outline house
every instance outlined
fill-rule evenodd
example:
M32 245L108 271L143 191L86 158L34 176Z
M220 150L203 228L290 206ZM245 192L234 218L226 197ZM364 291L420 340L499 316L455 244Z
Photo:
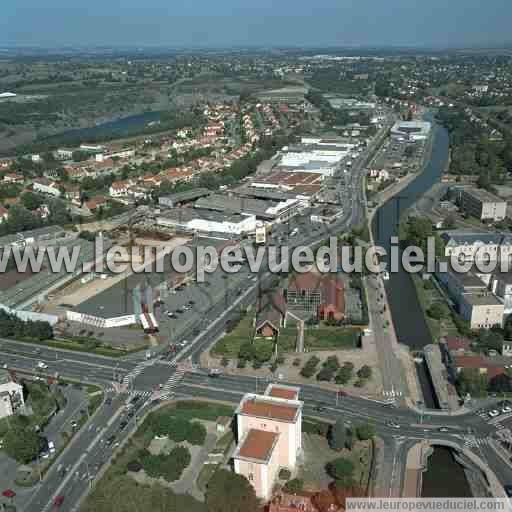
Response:
M286 305L281 289L269 295L266 294L259 298L256 308L256 313L254 325L255 329L255 338L276 338L279 334L281 328L286 326Z
M233 458L235 472L244 475L253 486L258 497L265 500L270 499L280 468L288 468L292 473L296 469L298 457L302 450L302 411L303 403L297 399L301 389L284 386L286 392L293 393L294 398L288 399L275 396L277 388L281 385L273 384L273 395L265 393L264 395L248 394L244 395L236 411L237 425L238 445Z
M8 370L0 370L0 418L11 416L16 412L16 410L24 405L23 388L12 376Z
M38 192L56 197L60 197L61 193L57 185L54 181L48 179L48 178L43 177L41 178L33 178L33 191Z
M341 321L345 316L345 304L344 287L343 283L337 275L331 273L325 274L321 274L313 272L307 272L293 275L288 284L286 292L286 300L288 307L311 312L320 320L332 320Z
M3 179L3 183L8 184L14 183L15 184L23 184L24 180L24 176L16 173L6 173Z
M5 206L0 205L0 224L8 220L9 214L8 210L4 207Z
M95 196L84 203L84 206L89 212L94 213L98 208L105 207L107 206L108 202L106 198L102 196Z
M453 366L457 374L464 370L474 370L482 375L486 375L490 379L507 372L502 365L494 364L482 355L472 355L468 356L463 356L454 357Z
M111 197L127 196L129 189L135 184L130 180L122 180L120 181L114 181L109 189L109 193Z
M156 188L160 187L163 181L163 179L161 176L147 175L142 177L141 182L143 186L152 188Z
M80 186L75 184L69 184L67 183L63 185L64 191L64 196L67 200L72 202L76 204L80 204L81 193Z
M444 339L444 343L446 348L452 356L464 355L465 353L470 351L470 342L467 338L454 336L449 336Z

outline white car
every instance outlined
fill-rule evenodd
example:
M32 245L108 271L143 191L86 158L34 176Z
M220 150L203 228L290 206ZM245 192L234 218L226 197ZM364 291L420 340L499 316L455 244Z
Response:
M509 406L505 406L501 409L502 413L508 413L512 412L512 408Z
M41 361L39 363L38 361L37 368L42 369L47 369L48 367L48 365Z
M491 418L493 418L499 416L500 412L497 410L492 410L488 413Z

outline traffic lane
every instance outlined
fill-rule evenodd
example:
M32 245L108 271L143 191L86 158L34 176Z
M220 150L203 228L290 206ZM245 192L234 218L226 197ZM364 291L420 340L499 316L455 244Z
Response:
M117 365L122 369L128 371L136 365L129 361L125 361L121 358L114 358L82 352L68 350L48 348L44 346L0 338L0 352L9 353L7 352L17 353L38 360L48 361L63 360L71 360L82 363L111 367Z
M72 445L55 462L40 488L27 509L31 512L41 512L50 507L56 494L62 494L65 489L62 484L70 480L83 460L87 460L89 453L98 442L110 435L119 433L119 426L126 410L124 403L119 401L111 406L104 404L100 409L97 415L86 423L82 429L77 433ZM56 471L59 465L66 467L68 471L64 478ZM111 448L105 445L101 452L107 455L111 452ZM70 504L69 498L66 503ZM89 485L85 481L85 486Z
M407 425L424 423L421 427L416 427L414 431L430 428L437 428L446 426L464 434L468 426L484 434L489 431L489 425L479 417L473 414L469 414L457 416L419 414L409 409L395 407L359 397L343 396L338 399L338 410L366 417L377 418L379 422L387 422L392 421L401 425ZM245 393L263 393L272 379L264 379L251 377L223 375L214 378L208 377L206 373L195 372L184 375L181 385L197 385L226 390L236 389ZM329 406L336 407L336 392L314 387L310 385L298 385L301 389L301 398L305 403L309 401L314 402L315 407ZM277 381L280 383L293 386L298 384L284 381Z
M121 442L133 433L138 426L135 416L129 418L127 409L123 406L121 413L111 425L102 432L96 443L92 446L81 460L74 466L72 475L70 479L71 485L66 485L62 490L62 494L68 511L72 511L76 510L77 505L81 499L94 485L94 481L103 465L107 463L114 454L117 448ZM137 409L137 415L142 415L152 406L148 403L141 403L141 407ZM116 440L111 444L106 441L113 435ZM126 426L122 427L124 422L126 422Z
M49 361L45 363L45 368L38 367L39 361L32 358L17 354L13 355L9 353L0 353L0 364L5 367L14 371L19 371L33 374L36 376L44 378L54 378L57 373L59 378L65 378L95 383L102 385L112 382L114 373L114 369L99 367L75 361L68 361L64 360L56 361ZM125 373L117 372L118 377Z
M51 371L66 370L72 368L82 368L84 373L89 373L95 375L111 375L115 372L123 375L129 371L134 369L136 365L108 365L95 363L88 361L81 361L74 359L63 358L57 359L44 358L37 354L33 354L20 351L18 352L10 352L0 351L0 365L17 363L21 368L31 368L35 371L39 371L49 373L51 368ZM41 367L39 363L43 363L47 368Z
M437 430L437 427L430 428L426 426L415 427L408 425L401 426L397 429L389 426L379 418L377 418L362 411L346 410L340 408L332 407L322 408L320 411L317 407L306 404L304 406L304 417L315 417L334 422L342 417L346 424L356 426L368 422L372 423L375 427L378 434L388 438L411 437L418 441L433 438L459 444L463 448L463 439L458 433L442 433ZM237 406L245 392L238 390L221 390L212 388L189 385L185 383L181 383L176 389L176 396L182 395L185 397L201 397L207 399L227 401Z
M512 485L512 470L511 466L504 461L495 451L492 447L487 445L483 445L478 447L481 455L484 461L488 463L496 475L498 479L502 485Z

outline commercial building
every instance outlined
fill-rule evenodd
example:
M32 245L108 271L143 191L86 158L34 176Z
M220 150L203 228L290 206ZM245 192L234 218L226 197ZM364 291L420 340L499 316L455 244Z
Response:
M24 405L23 389L22 385L15 381L9 371L5 370L0 370L0 419L11 416L21 407Z
M503 220L506 216L507 205L506 201L493 194L483 189L467 188L460 188L458 191L458 203L461 209L467 214L475 217L483 221L498 221Z
M167 210L157 217L156 222L158 226L169 228L187 233L194 233L213 236L217 234L221 235L241 237L245 234L255 232L257 224L255 215L242 215L238 213L226 213L196 208L174 208L176 209Z
M398 140L421 141L428 139L431 129L431 122L415 121L399 121L392 127L390 132L392 137Z
M246 394L242 399L236 411L237 423L238 446L234 455L234 468L236 473L244 475L254 488L257 496L264 500L269 500L280 469L285 467L294 473L297 465L297 461L302 449L302 411L303 403L298 400L300 389L295 387L272 384L266 390L264 395Z
M232 212L248 216L254 216L259 220L270 222L276 222L280 223L288 220L299 213L305 206L304 202L296 198L289 198L279 201L253 199L232 194L213 194L206 197L202 197L194 203L194 208L222 212Z

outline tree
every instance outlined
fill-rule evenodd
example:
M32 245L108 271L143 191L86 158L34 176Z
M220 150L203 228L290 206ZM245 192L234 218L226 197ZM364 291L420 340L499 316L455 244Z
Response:
M283 488L287 493L292 494L297 494L302 491L304 482L302 481L304 480L297 478L293 478L295 479L290 480L285 484Z
M459 372L456 384L460 395L464 396L469 393L473 397L481 397L485 396L487 392L488 380L487 376L485 374L481 374L478 369L463 369Z
M372 374L372 370L370 366L366 365L364 365L358 370L357 375L360 379L367 379L371 378Z
M343 385L348 383L351 379L353 375L353 364L351 363L345 363L339 370L336 376L335 380L337 384Z
M31 211L35 210L40 207L43 202L42 196L38 194L31 191L26 191L21 196L21 202L24 207Z
M446 318L448 315L447 307L440 303L436 302L429 307L427 312L430 317L436 320L440 320Z
M3 439L4 443L3 447L6 453L12 458L18 462L26 465L36 458L43 448L43 439L29 427L24 427L26 428L9 429Z
M352 461L346 458L341 457L331 462L327 465L327 470L330 476L336 480L336 486L342 488L352 487L353 483L354 465Z
M346 444L347 435L347 431L343 419L338 418L335 424L332 426L329 438L329 444L332 449L336 451L340 451L344 449Z
M259 505L254 489L248 480L243 476L220 468L209 481L206 493L206 503L209 512L246 512L259 509Z
M443 228L446 229L454 229L456 226L456 218L454 214L450 213L444 218L443 223Z
M371 439L375 436L375 427L372 425L368 423L364 424L363 424L356 427L356 433L359 440L364 441Z

